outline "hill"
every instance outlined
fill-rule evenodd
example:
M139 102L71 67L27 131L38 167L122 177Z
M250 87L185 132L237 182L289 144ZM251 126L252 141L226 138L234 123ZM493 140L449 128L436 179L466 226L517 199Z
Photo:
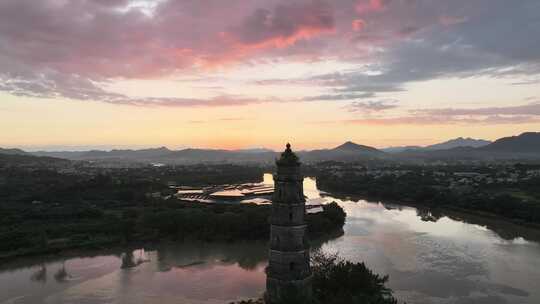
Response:
M425 147L417 146L396 146L392 147L389 147L381 149L381 151L388 153L400 153L406 151L422 150Z
M408 152L406 153L415 152L428 151L447 150L462 147L467 147L476 148L488 145L492 142L490 141L480 139L466 138L461 137L449 140L444 142L431 145L423 147L421 146L406 146L390 147L381 150L388 153L399 153Z
M10 149L0 148L0 154L15 155L28 155L28 153L20 149Z
M491 144L491 141L484 140L480 139L466 138L460 137L455 139L449 140L445 142L432 145L425 147L425 149L432 150L446 150L461 147L471 147L476 148L484 146Z
M412 150L402 152L395 155L402 160L468 160L480 160L484 161L503 160L536 160L540 159L540 133L534 132L529 132L516 136L506 137L484 146L478 147L455 147L450 149L434 150L429 150L425 149L412 151Z
M49 167L47 168L62 166L67 165L71 163L69 160L49 157L43 157L35 156L28 154L8 154L0 152L0 167Z
M307 151L302 151L298 153L301 159L306 162L326 161L330 160L337 161L358 161L367 160L382 159L387 157L386 153L373 147L357 144L349 141L332 149L326 149Z
M171 150L165 147L160 148L136 150L118 150L104 151L98 150L70 152L36 152L32 155L40 156L57 157L75 160L110 161L152 163L158 163L177 164L210 162L215 163L231 162L236 163L272 163L279 154L271 150L262 148L252 149L231 150L215 149L202 149L190 148L179 150ZM350 142L345 143L332 149L327 149L298 152L304 161L317 161L332 160L349 161L384 157L385 153L375 148Z
M359 144L349 141L333 148L297 152L303 162L336 161L361 161L394 160L399 161L468 160L521 159L540 159L540 133L529 132L516 136L502 138L492 143L485 144L489 141L467 138L459 138L438 144L425 147L395 147L388 151L394 152L388 153L369 146ZM171 150L165 147L149 149L128 150L61 152L36 152L32 155L81 160L122 162L156 163L175 164L206 163L272 163L279 153L264 148L237 150L209 149L197 149L191 148L179 150ZM10 154L27 153L16 149L0 149L0 151L9 151Z
M373 153L377 154L382 153L381 151L375 148L368 146L357 144L353 142L349 141L348 141L343 144L334 148L332 151L350 152L355 153Z
M480 148L481 151L493 152L502 153L536 153L540 154L540 132L528 132L517 136L508 137L502 138L484 147Z

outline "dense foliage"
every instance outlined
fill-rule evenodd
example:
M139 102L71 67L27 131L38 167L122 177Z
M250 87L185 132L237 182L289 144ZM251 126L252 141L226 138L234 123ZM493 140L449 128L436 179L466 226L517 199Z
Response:
M396 304L399 302L392 296L392 292L386 285L390 277L377 275L363 263L354 263L340 259L335 255L330 255L317 251L312 254L311 264L313 276L312 284L313 290L313 304ZM238 304L263 304L262 299L256 300L247 300L235 303ZM303 299L295 299L282 304L295 304L304 302Z
M322 190L337 193L343 193L349 195L355 194L369 198L393 200L406 203L418 204L430 207L441 207L468 210L495 214L520 221L540 223L540 177L534 178L509 185L494 184L492 185L482 184L475 186L462 186L452 188L431 174L419 170L409 172L400 176L394 176L390 175L377 177L370 176L352 171L346 172L340 175L334 175L320 172L317 176L317 186Z
M381 276L372 272L364 263L354 263L342 260L335 255L326 255L316 251L312 256L313 286L314 303L329 304L396 304L397 300L392 297L392 291L384 285L388 282L388 276Z
M180 240L189 239L209 241L266 240L269 236L269 224L270 206L227 204L204 204L182 201L172 197L162 199L173 192L165 185L172 180L185 184L205 185L220 182L235 183L260 180L262 176L261 168L223 165L225 166L192 166L182 170L148 169L113 170L89 176L63 174L47 170L34 170L30 172L11 168L0 172L0 253L0 259L19 255L49 253L72 248L99 248L128 243L164 240ZM345 217L344 211L336 204L325 207L325 212L307 216L311 236L315 238L323 234L342 229ZM153 198L146 194L158 192L163 197Z
M345 222L346 214L343 209L336 203L334 202L323 206L323 212L311 214L308 214L307 218L308 226L308 232L312 237L316 237L329 232L335 231L336 229L341 230Z

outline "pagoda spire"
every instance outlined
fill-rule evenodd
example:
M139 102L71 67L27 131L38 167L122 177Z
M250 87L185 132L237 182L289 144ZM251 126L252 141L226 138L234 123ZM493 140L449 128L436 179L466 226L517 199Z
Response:
M309 250L309 243L307 239L307 226L305 220L306 211L303 189L303 177L300 170L301 164L297 155L293 152L289 143L288 143L284 152L282 152L280 158L276 160L277 172L274 176L274 194L272 200L272 211L270 219L271 227L269 262L267 269L267 288L265 297L268 304L291 303L310 303L312 296L312 275L310 267Z

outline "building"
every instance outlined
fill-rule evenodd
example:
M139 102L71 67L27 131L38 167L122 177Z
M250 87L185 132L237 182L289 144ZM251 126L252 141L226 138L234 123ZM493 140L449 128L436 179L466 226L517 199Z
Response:
M310 303L312 296L312 275L310 267L309 248L307 237L307 226L305 220L306 210L303 189L303 177L300 170L300 163L298 158L292 151L288 143L287 148L276 162L277 172L274 176L275 189L272 200L271 228L269 258L269 264L267 268L266 303L270 304L285 303Z

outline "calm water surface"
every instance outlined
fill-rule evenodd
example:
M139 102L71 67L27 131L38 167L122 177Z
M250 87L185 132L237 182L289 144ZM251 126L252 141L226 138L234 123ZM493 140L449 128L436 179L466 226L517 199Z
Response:
M337 252L344 258L355 261L363 261L376 272L390 275L390 286L400 300L410 303L540 303L540 234L537 230L527 229L491 219L455 214L438 214L425 210L335 197L318 191L314 179L305 179L304 190L311 204L338 201L348 214L344 235L320 245L325 252ZM225 303L229 301L260 296L265 290L266 243L212 244L186 243L175 245L165 245L146 251L141 249L102 253L93 257L81 257L51 261L35 259L7 269L0 269L0 303ZM271 175L265 175L265 182L271 183Z

